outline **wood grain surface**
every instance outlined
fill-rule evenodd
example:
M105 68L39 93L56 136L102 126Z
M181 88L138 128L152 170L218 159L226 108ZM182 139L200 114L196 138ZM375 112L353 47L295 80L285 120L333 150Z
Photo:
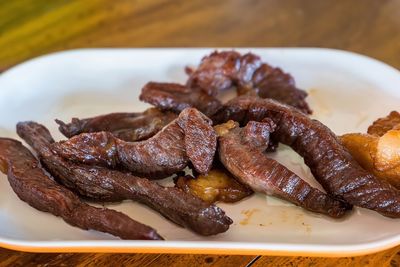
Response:
M60 0L0 0L0 70L4 70L20 62L47 53L69 49L89 47L269 47L327 47L348 50L368 55L383 61L400 69L400 1L376 0L324 0L320 1L306 0L239 0L227 1L181 0L177 1L157 0L94 0L82 1ZM367 256L347 258L330 258L247 256L148 254L40 254L16 252L0 248L0 266L89 266L93 265L132 266L384 266L400 266L400 247Z

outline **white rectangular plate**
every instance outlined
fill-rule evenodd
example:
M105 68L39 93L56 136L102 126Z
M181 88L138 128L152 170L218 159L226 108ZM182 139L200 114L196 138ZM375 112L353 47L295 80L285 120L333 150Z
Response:
M211 237L201 237L185 229L178 227L147 207L128 201L117 204L106 204L111 208L124 212L133 218L155 228L168 241L132 241L120 240L110 235L92 231L84 231L69 225L59 218L36 210L19 200L10 187L5 175L0 174L0 245L12 249L31 251L151 252L298 255L343 256L370 253L400 244L400 220L386 218L374 212L357 208L344 219L336 220L307 212L284 201L258 194L236 204L219 204L235 222L226 233ZM63 137L58 133L54 118L68 120L72 117L85 117L117 111L142 111L148 106L137 99L141 88L147 81L184 82L186 78L183 70L186 65L196 65L204 55L208 54L213 49L92 49L63 52L38 58L22 64L0 75L0 136L17 138L14 125L19 121L34 120L47 125L57 140ZM364 56L342 51L310 48L288 48L254 49L237 49L242 52L251 51L261 56L263 60L275 66L279 66L293 75L299 87L309 91L308 101L314 111L314 117L326 124L337 134L360 131L365 132L368 125L377 117L386 115L389 111L399 109L400 93L400 72L382 63ZM317 187L318 186L300 157L282 145L274 157Z

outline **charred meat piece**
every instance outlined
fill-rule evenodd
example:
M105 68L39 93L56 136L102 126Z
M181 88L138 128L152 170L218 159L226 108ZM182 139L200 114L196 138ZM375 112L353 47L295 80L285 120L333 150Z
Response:
M39 163L29 150L16 140L0 138L0 170L7 174L10 185L19 198L38 210L51 213L62 218L71 225L86 230L91 229L112 234L123 239L143 239L158 240L162 239L155 230L150 227L135 221L124 214L116 211L104 208L96 208L81 202L79 198L70 191L54 182L41 168Z
M82 133L87 133L105 131L110 132L119 139L131 142L143 140L147 139L153 136L169 123L177 117L177 115L171 112L163 112L155 108L151 108L141 113L114 113L83 119L73 118L70 123L65 123L60 120L55 120L59 125L59 131L69 138Z
M262 63L259 57L253 54L249 53L242 56L242 55L234 51L227 51L219 52L215 51L202 59L197 69L190 74L187 85L192 88L199 88L211 95L216 96L219 91L229 89L236 86L241 87L252 87L252 78L255 71L260 67Z
M174 111L178 113L189 107L194 107L206 115L210 116L217 112L222 106L221 102L214 97L209 95L202 90L194 89L175 83L164 83L148 82L143 88L140 96L140 100L149 103L162 110Z
M276 126L271 120L264 122L257 122L251 121L243 128L239 128L237 124L232 127L232 123L225 124L228 130L221 133L219 139L219 156L221 161L228 170L241 182L247 185L255 191L278 197L289 201L308 210L324 214L336 218L343 216L350 207L350 205L331 197L319 190L310 186L310 185L288 169L276 161L267 157L264 152L268 146L270 133L273 132Z
M289 74L284 72L279 68L275 68L270 66L264 63L255 73L253 79L254 86L253 88L259 97L264 98L270 98L278 101L285 104L295 107L307 115L313 113L305 100L308 94L303 90L296 88L294 78ZM240 94L244 94L246 90L238 93Z
M261 121L266 118L272 119L277 126L272 138L291 147L304 158L305 163L310 169L315 177L328 193L353 205L373 210L389 217L400 218L400 192L386 182L381 181L361 167L353 158L330 129L318 121L312 119L295 109L270 99L260 99L253 97L243 96L235 99L226 104L225 109L217 115L214 119L225 121L231 119L244 123L248 121Z
M196 196L209 203L214 203L218 201L229 203L237 202L253 194L253 191L246 186L236 181L226 169L218 167L218 168L211 169L209 173L204 175L197 175L195 178L191 175L179 175L173 179L176 186L184 191Z
M126 142L115 137L111 134L107 132L91 133L85 133L75 136L68 140L53 144L52 148L58 154L67 159L83 163L110 167L130 171L134 174L143 177L161 178L166 177L184 169L190 161L196 171L200 173L207 173L211 167L216 148L216 135L211 125L211 121L196 109L192 108L188 108L181 112L178 118L165 127L164 129L151 138L140 142Z
M383 118L380 118L373 122L373 123L368 129L368 134L374 135L377 136L383 136L387 131L395 129L400 130L400 113L396 111L392 111L389 115Z
M296 88L294 80L290 74L285 73L279 68L275 68L265 63L262 63L260 57L250 53L242 55L234 51L228 51L218 52L216 51L203 58L197 69L189 72L189 78L187 84L189 88L199 88L211 95L216 96L219 91L231 88L236 87L239 95L246 94L257 95L263 98L272 98L281 102L295 107L307 114L313 113L305 100L308 94L304 91Z
M163 187L152 181L115 170L111 170L106 168L75 163L63 159L51 151L50 146L54 141L49 132L44 126L33 122L22 122L17 125L17 131L20 137L33 147L38 154L41 161L48 171L60 182L72 190L91 200L110 201L129 199L142 203L150 207L159 212L164 216L177 224L188 228L202 235L209 235L216 234L227 231L232 221L225 214L223 210L213 205L208 204L195 197L176 188Z

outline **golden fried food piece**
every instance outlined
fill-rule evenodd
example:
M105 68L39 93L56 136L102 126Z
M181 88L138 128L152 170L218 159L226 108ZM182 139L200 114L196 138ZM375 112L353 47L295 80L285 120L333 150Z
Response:
M221 124L219 124L213 127L218 136L222 136L229 132L229 130L234 128L238 126L238 123L232 120L230 120L225 123Z
M340 139L342 143L349 151L352 155L355 160L366 170L371 171L374 169L374 162L373 155L375 154L377 145L378 137L367 134L355 133L346 134L341 136Z
M176 186L184 191L192 194L196 196L209 203L213 203L219 201L230 203L236 202L252 194L253 192L252 190L236 181L226 170L220 169L213 169L206 175L200 175L196 178L190 175L182 176L177 177L174 181Z
M342 143L349 151L353 157L363 168L372 173L377 177L381 179L386 181L395 187L400 189L400 166L394 167L383 171L379 170L375 167L376 163L376 159L380 157L380 155L385 153L378 153L379 142L381 138L368 134L352 133L350 134L341 135L340 139ZM395 142L390 141L394 137L390 136L386 139L384 138L380 145L380 150L387 146L397 144L400 139Z
M379 138L376 149L376 153L374 157L374 164L376 169L380 171L390 170L400 165L400 130L390 130Z
M400 130L400 113L396 111L392 111L389 115L383 118L380 118L373 122L373 123L368 129L368 134L379 136L383 136L384 134L390 130L395 129Z

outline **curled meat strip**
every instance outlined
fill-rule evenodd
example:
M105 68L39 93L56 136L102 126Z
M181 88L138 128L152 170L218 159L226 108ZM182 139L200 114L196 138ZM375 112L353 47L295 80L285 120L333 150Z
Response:
M217 112L222 106L221 102L217 99L201 90L190 88L186 86L174 83L164 83L148 82L142 89L140 97L140 100L153 105L162 110L170 110L178 113L189 107L194 107L206 115L210 116Z
M29 150L16 140L0 138L0 170L7 174L10 185L19 198L38 210L51 213L64 219L69 224L86 230L91 229L112 234L123 239L148 239L157 240L162 239L155 230L150 227L133 220L123 213L104 208L96 208L84 203L70 191L54 182L41 168L39 163Z
M265 63L262 63L260 57L250 53L242 55L234 51L228 51L218 52L216 51L203 58L197 69L188 72L189 76L187 84L189 88L199 88L211 95L216 96L220 90L225 90L233 87L237 88L239 95L246 94L256 94L263 98L272 98L281 102L295 107L307 114L311 114L312 112L305 100L307 93L304 91L296 88L293 77L289 74L285 73L279 68L275 68Z
M321 213L336 218L343 216L346 210L351 207L347 204L335 199L317 189L312 187L298 176L276 161L267 157L264 152L268 146L270 134L277 126L269 119L264 122L257 122L251 121L243 128L239 128L237 123L228 122L224 124L226 129L222 133L218 140L219 146L219 158L226 168L241 182L247 185L255 191L278 197L289 201L310 211Z
M31 145L38 154L41 161L48 171L60 182L72 190L91 200L114 201L126 199L130 199L144 204L159 212L164 216L179 225L184 226L202 235L209 235L216 234L227 231L232 221L225 214L223 210L213 205L208 204L195 197L176 188L163 187L152 181L115 170L111 170L107 168L74 163L63 159L51 151L50 146L54 141L49 132L44 126L34 122L22 122L17 124L17 131L18 135Z
M85 133L75 136L68 140L53 144L52 148L61 156L67 159L79 162L127 170L139 176L145 177L160 178L166 177L184 169L190 161L194 169L200 173L207 173L211 167L216 148L216 135L211 125L211 121L196 109L192 108L188 108L181 112L178 118L169 124L161 131L151 138L140 142L126 142L115 137L111 134L107 132L91 133Z
M261 121L266 118L270 118L277 126L272 138L291 147L304 158L305 163L310 169L315 177L328 193L351 204L376 211L386 216L400 218L400 192L385 182L378 179L373 175L364 170L353 158L330 129L318 121L311 119L294 108L287 106L270 99L260 99L255 97L243 96L235 99L226 104L225 109L215 116L215 120L225 121L231 119L244 123L251 121Z
M87 133L105 131L110 132L119 139L132 142L133 141L138 141L147 139L151 137L161 130L165 126L177 117L177 115L171 112L163 112L155 108L151 108L141 113L114 113L83 119L73 118L70 123L65 123L62 121L57 119L56 121L59 126L59 131L69 138L82 133Z
M240 53L233 51L224 51L220 52L216 51L207 56L203 57L198 67L189 74L187 85L192 88L199 88L211 95L216 96L219 91L229 89L235 86L252 88L252 78L255 71L260 67L262 63L259 57L253 54L249 53L242 56Z

